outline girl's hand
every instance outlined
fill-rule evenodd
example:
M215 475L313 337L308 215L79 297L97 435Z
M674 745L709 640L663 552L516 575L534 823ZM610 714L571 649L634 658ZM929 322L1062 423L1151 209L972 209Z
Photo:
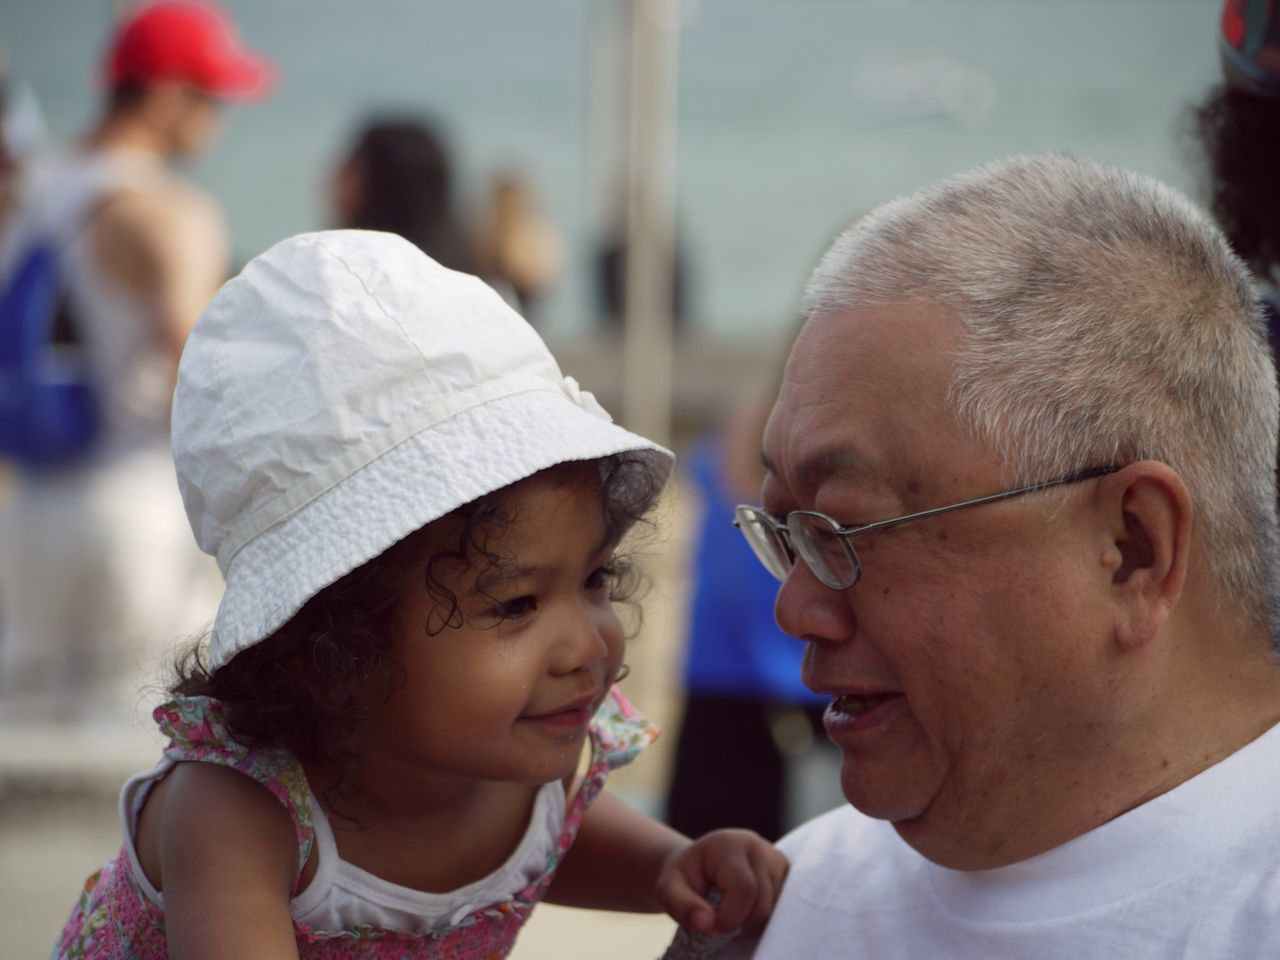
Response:
M743 930L749 935L758 935L770 916L789 866L781 852L750 830L725 829L712 832L675 850L667 860L658 878L656 895L665 910L681 925L699 933L719 936ZM713 887L723 892L723 900L717 910L705 898Z

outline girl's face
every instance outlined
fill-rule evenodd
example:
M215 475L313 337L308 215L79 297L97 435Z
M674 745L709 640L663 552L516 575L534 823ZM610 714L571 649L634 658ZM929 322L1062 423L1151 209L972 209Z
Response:
M470 780L542 783L571 776L579 759L590 720L620 670L624 649L624 633L611 603L609 566L614 546L607 535L595 465L573 464L545 471L502 491L498 507L514 520L489 538L486 549L502 558L501 565L488 569L485 561L434 563L433 577L458 598L458 618L440 630L447 609L428 589L422 563L408 575L392 620L392 657L403 680L388 700L376 706L366 730L363 765L366 776L406 778L420 786ZM456 548L461 523L445 520L437 536L429 532L430 554Z

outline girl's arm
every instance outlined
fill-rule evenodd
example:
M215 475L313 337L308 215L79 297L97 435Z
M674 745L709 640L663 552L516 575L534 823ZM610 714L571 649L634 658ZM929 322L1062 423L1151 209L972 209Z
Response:
M297 847L292 823L282 805L261 785L235 770L210 763L180 763L166 778L167 789L160 824L162 884L169 960L209 960L232 957L248 960L297 960L298 954L289 908L290 890L297 868Z
M785 877L787 864L781 853L754 833L743 830L717 830L695 841L635 810L603 791L585 815L577 838L562 862L546 899L550 902L568 906L635 912L668 912L677 922L699 932L722 934L742 928L755 934L767 920ZM719 910L710 905L705 896L713 886L725 894Z

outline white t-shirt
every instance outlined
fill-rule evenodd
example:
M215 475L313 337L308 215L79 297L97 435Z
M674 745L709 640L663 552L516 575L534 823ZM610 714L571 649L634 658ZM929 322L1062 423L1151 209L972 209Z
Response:
M1280 958L1280 725L1226 759L1170 791L1076 839L1026 861L990 871L954 871L931 863L908 846L887 822L866 818L851 807L839 808L800 827L780 842L792 865L780 902L761 941L737 941L716 957L767 960L832 957L884 960L1078 960L1098 958Z

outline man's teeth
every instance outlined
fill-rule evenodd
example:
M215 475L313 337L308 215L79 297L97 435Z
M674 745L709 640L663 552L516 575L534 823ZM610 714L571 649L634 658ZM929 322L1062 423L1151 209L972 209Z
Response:
M884 700L886 696L877 694L869 695L859 695L848 694L837 697L832 704L837 711L848 714L859 714L873 708Z

